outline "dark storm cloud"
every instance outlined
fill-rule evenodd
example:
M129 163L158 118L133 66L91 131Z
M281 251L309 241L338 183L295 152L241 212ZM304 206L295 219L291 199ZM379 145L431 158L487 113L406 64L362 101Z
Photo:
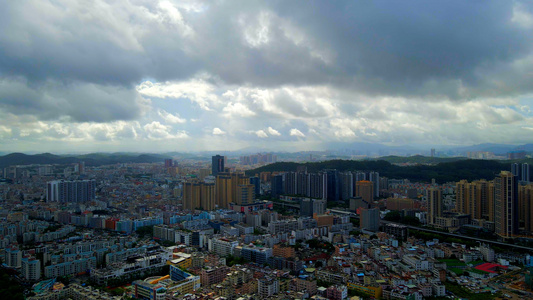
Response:
M143 109L144 100L134 91L125 88L112 86L101 86L96 84L75 82L65 83L50 80L39 84L32 84L21 78L0 79L0 110L17 115L34 115L43 120L50 120L57 119L63 116L68 116L73 122L105 122L115 120L130 120L139 117Z
M533 66L533 59L526 60L533 53L531 34L533 28L513 21L517 8L527 16L531 11L531 4L509 1L273 1L266 2L244 1L203 2L192 8L160 1L123 1L79 3L68 1L7 1L0 11L0 75L3 81L21 85L17 90L5 86L0 105L9 112L33 114L48 119L64 115L76 121L92 121L103 122L115 119L132 119L142 114L142 105L133 87L148 77L160 81L181 81L189 79L200 72L208 73L221 84L242 85L255 87L304 86L322 85L363 94L409 97L468 99L489 95L496 97L532 92L533 77L523 75L527 70L516 69L515 62L520 59ZM298 106L288 108L298 115Z
M3 32L0 39L3 45L0 49L0 66L2 74L23 76L33 81L50 78L71 79L102 84L115 84L128 85L138 83L142 78L149 77L167 79L186 78L197 71L194 60L183 52L181 32L163 20L159 20L162 24L150 19L149 15L143 19L142 14L149 14L153 7L131 7L127 9L116 3L108 5L99 5L95 3L78 4L74 2L53 2L43 1L34 3L11 2L5 3L0 11L0 26Z
M452 1L350 1L342 2L312 1L307 5L285 1L280 3L277 9L282 16L293 19L313 36L336 51L337 59L334 68L340 82L370 92L393 95L408 95L419 92L426 95L439 94L457 97L457 80L466 86L474 88L485 82L484 74L476 74L478 68L492 68L532 53L531 28L521 28L511 22L514 2L508 1L476 2Z

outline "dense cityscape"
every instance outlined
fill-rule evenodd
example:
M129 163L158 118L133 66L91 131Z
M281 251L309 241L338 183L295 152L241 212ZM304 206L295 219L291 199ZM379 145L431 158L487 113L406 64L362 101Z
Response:
M129 299L170 300L282 300L297 299L334 300L399 299L508 300L533 299L533 111L533 0L442 1L324 0L89 0L2 1L0 12L0 298L36 300Z
M257 172L259 166L276 167L276 155L268 153L244 157L213 156L211 160L177 160L170 158L154 163L124 163L88 167L83 161L65 165L13 165L4 169L0 193L1 209L0 241L3 253L2 276L3 293L11 298L44 299L306 299L423 299L467 298L471 299L526 298L532 295L533 280L532 275L533 189L527 163L501 163L509 169L503 170L491 180L444 182L417 182L404 178L388 178L380 175L379 170L346 170L327 169L314 173L307 170L309 163L301 162L294 172Z

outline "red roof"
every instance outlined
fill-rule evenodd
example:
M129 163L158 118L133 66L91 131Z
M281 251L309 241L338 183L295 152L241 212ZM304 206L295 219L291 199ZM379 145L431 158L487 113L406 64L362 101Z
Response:
M507 269L507 267L502 265L491 263L485 263L475 267L475 269L491 273L497 273L494 271L496 268L500 268Z

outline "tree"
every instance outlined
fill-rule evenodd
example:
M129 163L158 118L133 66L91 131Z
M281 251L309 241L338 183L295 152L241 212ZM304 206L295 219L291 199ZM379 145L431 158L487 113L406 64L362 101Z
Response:
M399 211L390 211L392 212L388 212L384 217L385 220L393 222L400 222L402 218L402 217Z
M402 223L408 225L416 226L420 226L421 224L420 220L416 217L410 216L405 216L399 221Z

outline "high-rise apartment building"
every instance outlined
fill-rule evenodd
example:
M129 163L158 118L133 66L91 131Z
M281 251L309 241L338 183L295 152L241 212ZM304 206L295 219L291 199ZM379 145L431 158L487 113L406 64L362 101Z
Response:
M237 195L237 185L249 185L249 180L243 173L239 173L219 172L216 178L215 189L215 201L219 208L228 208L230 203L236 203Z
M371 208L373 209L362 209L361 211L360 222L360 228L366 230L375 232L379 230L380 217L379 216L379 209L375 208Z
M327 184L327 177L326 173L320 172L322 173L308 173L307 176L307 192L306 196L313 198L315 198L326 199L327 195L326 189L325 188Z
M78 180L74 181L56 180L47 183L47 202L58 202L62 203L73 202L79 203L91 201L95 199L96 195L96 184L95 180Z
M368 203L372 203L372 202L374 198L374 185L371 181L363 180L356 183L356 197L362 197L362 199Z
M288 172L283 174L284 192L286 194L293 195L297 194L297 173L293 172Z
M520 176L520 175L519 171L520 173L519 165L518 163L515 163L511 164L511 173L516 176Z
M325 213L326 205L326 201L317 199L303 198L304 199L300 199L300 215L302 216L306 216L311 217L315 214L320 215Z
M284 194L283 180L283 176L281 175L276 175L271 177L271 195L273 198L277 198L282 194Z
M225 165L225 161L224 156L216 155L214 156L212 156L212 174L213 176L217 176L219 172L224 172Z
M36 281L40 279L41 277L41 261L33 257L25 257L21 259L21 274L24 279L31 281Z
M326 176L326 189L327 201L336 201L340 200L340 183L339 172L336 170L325 170Z
M196 181L190 181L183 184L183 209L189 209L191 210L196 209L211 210L215 209L215 185L211 183L207 183Z
M507 171L503 171L494 179L495 191L495 233L502 237L510 237L518 233L518 228L519 224L518 219L518 181L515 175Z
M173 159L165 159L164 164L165 164L165 168L168 168L173 167Z
M354 195L354 177L352 173L353 172L347 172L339 173L341 186L340 193L342 201L343 200L347 200L353 197Z
M254 192L256 196L256 197L260 195L260 187L261 189L260 178L258 177L250 177L249 180L250 180L249 183L253 185L254 185Z
M469 184L467 180L462 180L456 183L456 199L455 210L460 213L463 214L467 214L468 209L467 200L468 196Z
M521 166L521 174L520 181L522 182L529 183L530 181L530 173L529 166L527 163L523 163Z
M489 181L487 187L488 185L488 197L487 214L486 218L491 222L495 222L495 186L494 181Z
M529 232L533 232L533 184L529 184L525 185L518 185L518 200L519 222L524 224L524 230Z
M472 199L469 204L470 206L470 211L472 219L481 219L485 217L488 213L489 197L490 193L489 192L489 183L485 180L478 180L471 183L475 188L475 192L473 196L472 194Z
M432 225L436 223L436 218L442 216L443 210L442 191L438 188L430 188L428 191L428 223Z
M467 180L462 180L456 184L456 211L462 214L469 214L472 219L480 219L484 217L488 217L490 201L488 197L492 194L489 191L489 183L485 180L480 180L469 183Z
M369 174L368 178L373 184L373 189L374 197L379 197L379 178L379 173L377 172L369 172Z
M255 202L255 186L251 184L240 184L236 186L236 196L234 200L235 205L236 204L241 205L251 204Z

